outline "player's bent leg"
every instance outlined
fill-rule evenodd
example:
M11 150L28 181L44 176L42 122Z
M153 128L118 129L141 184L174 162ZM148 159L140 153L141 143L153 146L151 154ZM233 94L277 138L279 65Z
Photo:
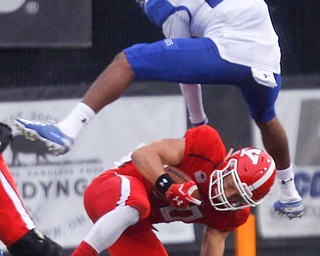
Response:
M16 242L7 248L12 256L33 256L37 255L46 256L63 256L62 247L55 242L49 238L45 236L35 229L29 231L29 232Z
M152 229L151 225L150 225L147 220L141 222L133 227L129 228L108 250L109 254L112 256L121 256L125 255L136 256L169 256L165 248L155 234Z
M51 151L56 155L66 154L70 149L76 136L68 132L76 128L77 132L75 135L77 135L84 126L89 121L105 106L119 98L131 83L134 79L135 75L128 62L124 53L122 52L116 56L114 60L97 78L82 99L82 103L87 106L88 113L89 117L85 118L81 115L74 115L74 111L77 111L77 107L62 121L56 125L36 122L20 118L15 119L15 124L27 139L34 140L38 139L44 142L50 151Z
M144 185L135 177L117 174L117 169L113 170L107 171L95 178L85 191L84 198L84 204L87 214L94 223L105 214L113 210L120 205L127 205L137 209L140 215L140 218L147 218L150 212L150 205Z
M109 212L103 216L96 222L91 230L85 239L86 242L96 248L98 252L100 252L111 246L121 235L127 228L135 224L139 221L140 217L139 213L136 209L129 206L120 206L113 210Z
M73 254L75 256L92 255L83 253L83 252L88 251L88 246L94 248L95 252L100 252L113 245L128 227L136 224L139 220L147 217L150 212L150 205L144 185L136 178L131 176L119 175L116 170L111 170L105 172L94 179L87 189L84 196L84 203L86 211L91 220L95 223L93 228L85 239L85 243L80 244L80 245Z
M302 217L304 211L303 202L296 188L294 181L294 173L291 164L289 152L289 148L287 136L285 130L276 116L274 106L280 90L281 88L281 77L278 73L274 75L277 86L272 87L257 83L258 80L248 77L245 84L241 85L240 88L247 103L250 109L250 113L260 130L264 146L267 151L274 159L276 163L277 173L277 178L280 190L279 195L279 200L274 205L274 210L279 214L285 215L290 218Z
M87 105L93 110L97 113L104 107L109 104L120 98L125 91L132 83L135 78L135 74L131 66L128 61L127 57L124 52L119 52L116 56L112 62L108 66L97 78L83 97L82 102Z
M279 191L279 200L274 203L274 209L277 213L281 215L286 215L289 219L294 218L301 217L304 213L304 208L302 200L296 188L294 181L294 174L293 169L290 163L288 144L286 134L283 128L278 119L275 117L270 121L265 123L257 122L258 127L260 128L264 145L267 151L272 155L275 160L277 168L277 178L280 190Z
M129 206L118 206L113 210L107 213L97 220L87 236L86 237L73 253L72 256L81 256L96 255L112 245L122 234L128 227L134 225L139 221L140 217L139 212L135 209Z

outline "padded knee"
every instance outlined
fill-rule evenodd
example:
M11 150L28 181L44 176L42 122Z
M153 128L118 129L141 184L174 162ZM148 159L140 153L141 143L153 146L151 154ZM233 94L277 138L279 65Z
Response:
M29 232L16 242L9 247L8 246L8 250L12 256L63 256L62 247L58 244L46 236L45 236L37 230L34 229L29 231Z

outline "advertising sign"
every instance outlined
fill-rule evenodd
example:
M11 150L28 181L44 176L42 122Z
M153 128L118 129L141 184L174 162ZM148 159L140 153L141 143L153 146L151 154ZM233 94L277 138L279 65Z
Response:
M278 200L278 194L279 184L275 183L270 194L266 198L258 208L257 215L257 219L260 233L263 237L270 238L277 238L320 236L320 228L315 227L318 225L320 216L320 117L320 90L290 90L286 91L282 91L276 105L278 116L284 127L287 133L292 162L295 174L295 182L298 190L303 200L305 208L305 215L301 218L290 220L283 216L279 216L274 213L272 206L275 201ZM254 143L256 146L263 147L259 131L253 123L254 137Z
M86 188L93 178L106 169L114 167L114 163L135 149L138 145L157 139L183 137L187 127L185 102L182 96L150 96L146 97L124 97L102 110L96 117L79 135L71 151L62 156L53 156L40 141L33 142L25 139L18 131L14 129L14 138L11 144L4 153L4 157L15 178L19 191L39 230L43 232L66 248L72 248L78 245L92 227L92 223L86 214L83 205L83 195ZM44 122L62 120L67 114L79 101L78 99L33 101L19 102L0 103L1 121L12 125L15 117L22 117L32 120ZM173 243L188 242L193 241L195 236L193 226L177 223L170 226L164 225L158 225L159 235L164 241Z

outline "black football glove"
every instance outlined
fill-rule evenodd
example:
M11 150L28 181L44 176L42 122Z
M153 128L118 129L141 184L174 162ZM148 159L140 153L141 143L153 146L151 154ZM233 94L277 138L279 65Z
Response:
M2 153L6 148L11 141L13 137L12 133L12 129L6 124L2 123L0 123L0 153Z

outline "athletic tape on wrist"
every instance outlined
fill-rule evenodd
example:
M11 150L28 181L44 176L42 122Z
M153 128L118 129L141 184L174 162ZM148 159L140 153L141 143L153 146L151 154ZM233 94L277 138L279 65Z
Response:
M171 185L175 183L170 176L166 173L158 177L155 184L156 189L160 191L160 192L164 194L171 186Z

